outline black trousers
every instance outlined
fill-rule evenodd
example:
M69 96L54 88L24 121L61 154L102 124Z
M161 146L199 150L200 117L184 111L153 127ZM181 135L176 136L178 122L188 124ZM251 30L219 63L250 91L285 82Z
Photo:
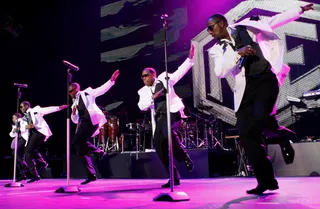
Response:
M73 140L76 150L78 154L82 159L88 176L95 175L96 173L92 163L91 157L91 153L96 155L98 154L102 151L89 142L90 139L97 129L98 127L98 123L97 125L93 125L90 119L88 120L84 120L79 123L75 134Z
M272 135L276 136L285 143L287 143L291 140L295 141L296 137L295 134L290 130L280 126L279 125L275 115L271 115L274 106L276 102L279 91L278 82L276 77L269 69L259 76L246 78L246 86L243 98L239 109L236 113L237 121L237 126L239 130L240 139L245 150L249 162L252 166L259 185L267 185L270 183L274 182L274 174L272 165L266 150L266 144L262 137L263 132L268 136Z
M17 151L17 168L21 175L21 176L26 175L26 173L28 170L28 166L25 160L25 144L26 140L21 137L18 138ZM12 151L13 157L15 153L15 149L13 149Z
M166 114L160 114L157 118L156 127L154 135L155 147L157 153L167 172L168 174L169 172L169 154L168 139L167 116ZM188 158L186 151L181 143L181 135L178 131L178 127L179 128L181 123L181 119L180 112L176 112L178 113L171 113L171 129L172 141L173 155L174 159L178 161L178 162L182 162ZM173 165L174 169L173 171L174 173L174 179L180 179L180 175L175 165Z
M33 129L30 134L28 142L26 148L25 146L26 162L29 167L30 174L34 177L38 177L39 175L37 169L37 163L38 163L43 167L44 167L48 164L47 163L43 158L39 151L40 146L44 143L45 137L43 134L34 129Z

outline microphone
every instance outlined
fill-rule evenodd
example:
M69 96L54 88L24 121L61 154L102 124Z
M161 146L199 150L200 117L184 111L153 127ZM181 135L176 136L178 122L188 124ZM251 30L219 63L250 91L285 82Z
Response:
M243 56L240 58L239 65L240 70L244 65L246 61L247 57L248 56Z
M13 85L19 88L26 88L29 86L26 84L13 83L15 84Z
M79 67L74 65L71 63L65 60L63 60L63 64L69 68L70 69L75 70L73 71L78 71L79 69Z

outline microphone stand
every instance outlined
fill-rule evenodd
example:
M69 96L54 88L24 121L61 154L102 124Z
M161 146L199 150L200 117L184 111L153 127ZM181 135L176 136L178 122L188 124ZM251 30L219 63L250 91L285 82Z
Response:
M166 82L166 97L167 119L168 138L169 152L169 158L170 188L170 192L168 193L161 193L152 200L157 201L185 201L190 200L190 199L186 193L181 191L177 192L174 192L174 187L173 189L174 183L173 162L173 152L172 145L171 124L171 118L170 107L169 86L168 68L167 63L168 63L167 58L167 23L168 15L164 13L161 17L162 21L163 19L164 40L164 52L165 60Z
M16 182L16 173L17 161L17 157L18 141L18 132L17 134L14 140L15 140L14 157L14 164L13 179L12 183L6 184L5 183L5 187L23 187L24 185L22 183L18 182ZM21 95L20 87L18 87L17 94L17 102L16 113L20 112L19 111L19 106ZM17 128L18 121L17 121L15 125L16 125Z
M67 138L66 142L67 144L67 148L66 153L67 153L66 157L67 163L67 185L59 188L54 192L59 193L75 193L80 192L80 189L76 186L70 186L70 145L70 111L69 107L70 105L69 86L71 82L72 78L72 75L69 68L67 68L67 106L68 104L67 113L67 117L66 121L67 125Z

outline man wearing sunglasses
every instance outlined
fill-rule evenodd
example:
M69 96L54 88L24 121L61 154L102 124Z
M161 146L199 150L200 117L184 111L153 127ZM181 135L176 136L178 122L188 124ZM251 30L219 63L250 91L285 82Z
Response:
M309 4L302 7L298 7L272 17L261 20L255 17L245 19L239 23L229 26L225 17L220 14L216 14L210 17L207 23L207 30L218 42L210 49L209 54L210 58L214 61L214 71L219 78L225 78L231 73L235 79L234 96L234 103L237 120L237 125L240 137L250 164L252 165L258 184L256 188L247 191L248 194L261 194L267 190L275 190L279 188L278 183L274 176L272 165L266 151L264 142L262 139L262 133L268 136L271 135L281 138L285 145L281 147L287 164L292 163L294 156L294 151L290 143L289 139L295 141L296 137L293 132L279 125L276 116L276 102L280 87L289 72L290 68L283 64L283 60L284 48L282 42L274 32L275 29L281 26L299 18L302 13L312 9L313 4Z
M156 151L166 170L169 174L168 132L167 128L166 101L166 73L164 72L157 77L156 72L153 68L146 68L142 71L142 75L141 77L145 86L138 91L139 97L138 105L141 110L146 111L150 108L151 112L152 128ZM179 162L184 162L187 168L191 172L193 169L193 163L186 151L181 143L181 138L178 132L181 122L181 118L185 116L183 110L184 110L184 106L180 98L176 94L174 90L174 86L189 70L193 65L194 51L194 47L192 44L189 54L189 56L179 68L173 73L168 75L169 77L169 93L170 101L171 123L172 142L174 158ZM180 174L174 165L174 185L180 185ZM170 181L163 185L162 188L170 188Z
M38 106L31 108L29 101L25 101L20 104L20 109L23 114L24 112L24 117L22 119L21 126L20 128L22 133L28 130L29 134L24 138L26 141L25 153L26 155L26 162L29 167L30 173L33 177L26 183L32 183L32 182L40 180L40 177L37 170L36 161L40 163L42 168L47 168L48 164L42 157L39 151L40 146L52 135L52 133L47 123L43 117L48 114L62 110L68 107L68 105L55 106L47 107L42 107Z
M99 148L96 147L88 141L93 137L97 135L101 126L107 122L106 118L102 111L96 104L95 99L99 96L104 94L114 85L116 80L120 73L117 69L112 75L109 81L97 88L93 89L90 87L82 91L80 89L80 85L77 83L73 83L69 85L69 93L73 100L73 104L71 107L72 111L71 118L74 123L77 124L77 129L75 134L73 138L73 142L76 148L77 153L82 157L87 173L87 177L85 181L80 184L87 184L93 181L97 180L96 173L92 163L91 156L90 154L95 154L98 158L102 159L105 154L105 152Z

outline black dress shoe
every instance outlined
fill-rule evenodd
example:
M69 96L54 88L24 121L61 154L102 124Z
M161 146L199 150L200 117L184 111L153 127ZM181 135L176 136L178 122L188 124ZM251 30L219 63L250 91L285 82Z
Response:
M37 181L41 179L40 176L38 176L36 177L31 178L28 182L27 180L27 183L31 183Z
M189 156L188 154L187 157L188 155L187 159L184 161L187 168L189 172L192 172L194 168L194 164L190 157Z
M95 175L91 175L93 176L88 176L84 182L81 182L82 185L87 184L98 179L97 178Z
M167 183L162 185L161 188L170 188L170 179ZM174 185L176 186L180 185L180 180L179 179L175 179L174 181Z
M271 184L267 185L258 185L256 188L249 190L246 191L247 194L251 194L260 195L266 191L269 190L275 190L279 189L279 187L277 182L275 179L275 182Z
M283 158L286 164L290 164L293 163L295 155L295 152L291 144L289 143L287 144L280 144L281 151L283 156Z

